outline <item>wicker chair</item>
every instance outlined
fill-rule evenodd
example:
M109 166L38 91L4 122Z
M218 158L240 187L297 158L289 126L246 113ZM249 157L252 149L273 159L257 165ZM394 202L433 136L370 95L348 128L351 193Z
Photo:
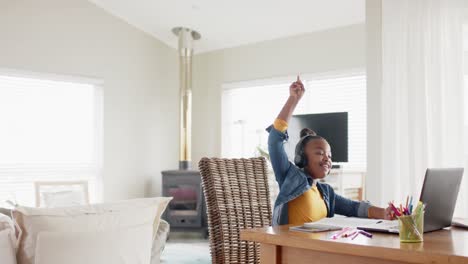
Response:
M240 240L240 229L262 227L271 225L271 208L268 184L267 164L265 158L235 159L204 158L198 163L202 178L202 183L207 207L210 248L212 263L260 263L260 249L258 243Z

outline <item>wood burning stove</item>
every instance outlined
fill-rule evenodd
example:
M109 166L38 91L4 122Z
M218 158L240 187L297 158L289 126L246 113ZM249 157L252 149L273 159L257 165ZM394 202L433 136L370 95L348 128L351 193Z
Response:
M201 186L201 177L199 171L189 170L171 170L171 171L162 171L163 183L163 196L173 197L166 210L163 218L170 223L172 230L179 231L197 231L202 232L205 238L207 234L206 209L203 193Z

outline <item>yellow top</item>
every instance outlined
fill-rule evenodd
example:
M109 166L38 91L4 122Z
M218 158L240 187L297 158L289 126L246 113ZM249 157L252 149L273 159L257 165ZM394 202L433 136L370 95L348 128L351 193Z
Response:
M300 196L293 200L288 203L288 220L289 224L297 225L301 225L304 223L317 221L327 216L327 209L324 201L316 185L315 185Z
M275 119L274 123L273 125L275 129L279 131L284 133L287 130L288 126L287 122L281 119Z

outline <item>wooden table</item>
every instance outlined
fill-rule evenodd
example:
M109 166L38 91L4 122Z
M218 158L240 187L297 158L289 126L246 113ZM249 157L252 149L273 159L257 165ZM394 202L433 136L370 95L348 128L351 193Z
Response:
M442 230L424 234L424 243L400 243L398 235L394 234L373 233L373 239L360 235L353 240L349 238L341 238L334 240L329 237L336 232L307 233L295 231L289 231L289 226L281 226L241 230L241 240L260 242L261 251L260 256L262 264L271 264L288 263L292 264L311 263L370 263L374 264L387 263L461 263L468 264L468 230L454 227Z

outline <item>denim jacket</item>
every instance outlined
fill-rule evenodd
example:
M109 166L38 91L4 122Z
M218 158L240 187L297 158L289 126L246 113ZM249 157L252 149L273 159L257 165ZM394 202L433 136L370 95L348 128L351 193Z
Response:
M280 189L278 196L275 202L273 213L273 225L281 225L288 224L288 202L298 197L311 188L314 183L312 178L304 171L288 160L284 147L284 142L289 139L287 132L283 133L277 130L272 125L265 129L269 132L268 143L268 147L271 163L274 171L275 177ZM327 217L333 217L335 213L341 215L368 218L368 209L371 205L365 201L358 202L343 197L335 193L332 187L328 184L317 182L317 187L325 202L327 209Z

